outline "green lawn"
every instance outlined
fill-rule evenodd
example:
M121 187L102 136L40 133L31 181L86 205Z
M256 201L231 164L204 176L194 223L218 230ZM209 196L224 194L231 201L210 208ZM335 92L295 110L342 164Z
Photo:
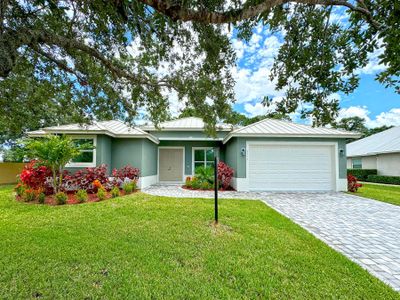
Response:
M359 189L357 193L353 193L356 195L381 201L384 202L390 203L396 205L400 205L400 186L390 186L371 184L363 183L363 186Z
M304 230L259 201L220 200L220 218L223 225L216 230L209 224L213 214L213 200L154 197L139 193L126 197L101 202L70 206L44 206L19 203L14 200L9 187L0 187L0 299L24 299L38 297L42 299L55 299L170 298L225 299L239 298L312 299L319 298L398 299L399 294L346 258L333 250Z

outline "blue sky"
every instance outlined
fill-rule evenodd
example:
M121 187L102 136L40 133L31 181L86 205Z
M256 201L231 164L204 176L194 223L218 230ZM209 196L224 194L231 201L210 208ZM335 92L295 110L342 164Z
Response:
M236 81L235 91L237 100L234 106L234 109L249 116L254 116L264 114L274 108L265 108L260 103L263 97L267 95L278 101L283 96L283 92L275 90L274 84L268 80L269 74L273 61L274 56L276 55L281 44L282 36L278 34L274 36L270 34L267 28L258 26L254 31L250 41L246 43L240 40L236 39L234 35L231 38L233 47L235 50L238 58L237 65L233 70L233 75ZM341 108L339 114L339 118L354 116L359 116L365 118L367 127L373 127L385 125L400 125L400 95L395 93L394 89L386 88L374 79L376 74L384 69L384 66L379 64L378 54L382 49L370 55L370 63L364 68L359 70L360 76L360 83L355 92L349 95L340 94L332 95L339 98ZM292 114L292 120L298 122L308 122L300 119L298 114Z

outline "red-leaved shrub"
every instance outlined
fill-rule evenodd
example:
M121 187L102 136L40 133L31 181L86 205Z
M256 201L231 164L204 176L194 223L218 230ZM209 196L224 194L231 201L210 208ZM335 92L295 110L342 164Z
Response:
M19 176L22 183L28 187L35 190L40 189L47 191L52 186L49 186L47 178L52 176L51 170L45 166L42 165L39 161L35 160L31 160L30 162L25 165L20 175Z
M361 184L357 182L357 178L351 174L349 174L347 175L348 187L348 191L351 192L357 192L358 188L362 187L362 184Z
M96 179L101 185L105 185L108 181L107 170L107 166L104 164L101 165L96 167L87 168L79 170L73 174L69 174L64 177L67 182L69 186L73 186L77 190L81 189L85 190L90 193L97 192L98 187L92 184Z
M227 189L230 185L232 177L233 177L234 171L233 169L223 162L219 162L218 165L218 180L221 184L224 189Z
M129 165L127 165L119 169L113 169L112 174L112 176L122 181L124 181L126 177L127 178L137 181L139 177L140 172L138 168L135 168Z

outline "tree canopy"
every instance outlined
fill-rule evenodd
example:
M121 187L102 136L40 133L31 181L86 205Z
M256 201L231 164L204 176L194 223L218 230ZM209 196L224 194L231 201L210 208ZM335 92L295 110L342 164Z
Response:
M169 118L169 95L174 92L180 100L202 112L211 130L217 119L224 120L229 117L234 96L234 80L231 72L236 60L228 32L232 30L239 39L249 39L255 26L261 23L271 31L283 33L283 43L273 65L271 77L277 88L285 91L285 97L277 105L278 112L285 115L294 112L303 104L302 117L312 117L315 125L325 125L335 119L339 107L338 100L329 97L336 92L351 93L358 85L358 70L369 62L369 54L378 49L384 49L378 60L387 67L376 79L399 92L400 58L400 5L398 1L342 0L231 0L190 1L174 0L94 0L88 1L66 0L1 0L0 8L0 143L19 135L25 130L53 124L73 121L84 122L94 118L101 119L119 118L131 122L144 111L155 124ZM333 7L343 8L343 14L348 15L348 21L342 22L331 19Z

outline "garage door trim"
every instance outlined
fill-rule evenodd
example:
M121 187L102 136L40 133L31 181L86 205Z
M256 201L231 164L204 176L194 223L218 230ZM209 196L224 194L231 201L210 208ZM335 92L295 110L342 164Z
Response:
M269 145L280 146L278 145L287 146L291 145L296 146L328 146L333 147L333 153L332 162L334 165L334 170L332 187L334 191L338 189L339 173L338 154L338 143L336 142L291 142L278 141L280 142L272 141L246 141L246 177L247 185L248 189L250 186L249 177L249 157L250 153L249 148L252 145Z

